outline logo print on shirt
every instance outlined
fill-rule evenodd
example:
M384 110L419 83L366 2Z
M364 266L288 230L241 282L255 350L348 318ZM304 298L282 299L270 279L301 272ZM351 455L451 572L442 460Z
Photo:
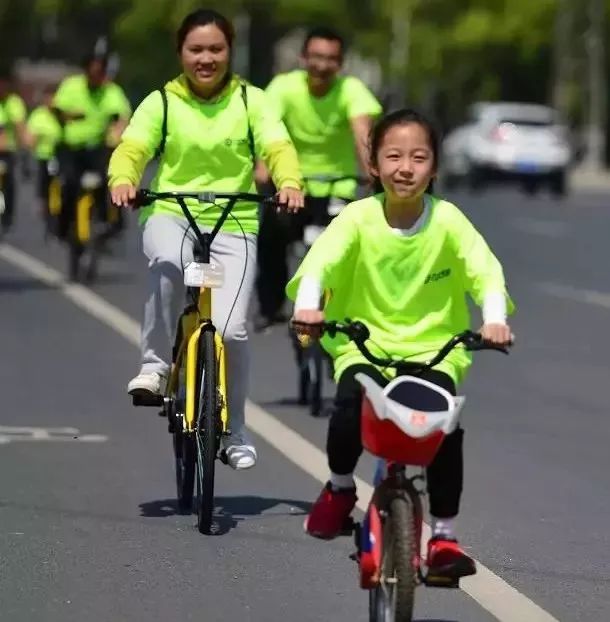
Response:
M434 273L429 274L424 283L424 285L433 282L449 277L452 269L448 268L441 271Z
M225 146L230 147L234 145L243 145L248 143L248 139L234 139L227 138L224 142Z

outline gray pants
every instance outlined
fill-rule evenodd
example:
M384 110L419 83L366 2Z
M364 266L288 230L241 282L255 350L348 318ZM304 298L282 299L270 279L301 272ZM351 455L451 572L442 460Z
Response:
M195 237L185 219L169 215L155 214L147 220L143 229L143 250L149 261L148 293L145 305L141 339L142 351L142 373L156 372L167 377L171 364L171 352L174 341L177 322L185 302L185 290L182 267L193 260L193 248ZM225 282L223 287L212 290L212 312L214 325L223 337L226 351L227 377L227 399L231 422L232 438L227 440L226 445L249 443L245 428L245 402L248 390L249 354L247 327L247 312L255 280L256 268L256 235L246 234L219 233L214 240L211 250L212 259L223 264L225 269Z

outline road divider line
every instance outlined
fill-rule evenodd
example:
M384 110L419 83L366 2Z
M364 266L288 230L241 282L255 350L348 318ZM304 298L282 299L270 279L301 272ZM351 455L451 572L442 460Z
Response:
M610 293L587 289L583 289L557 283L549 282L544 282L539 284L540 289L546 293L555 297L600 307L610 310Z
M67 282L61 274L41 261L6 243L0 243L0 258L58 291L79 308L94 317L135 346L139 346L140 325L134 319L87 287ZM462 580L461 585L463 591L501 622L559 622L558 620L481 563L477 561L478 572L475 576ZM326 456L321 450L260 406L248 401L246 409L249 428L277 450L286 458L321 483L325 483L328 476ZM372 486L360 478L356 478L359 495L358 507L364 511L373 491ZM431 534L426 524L424 532L425 539Z

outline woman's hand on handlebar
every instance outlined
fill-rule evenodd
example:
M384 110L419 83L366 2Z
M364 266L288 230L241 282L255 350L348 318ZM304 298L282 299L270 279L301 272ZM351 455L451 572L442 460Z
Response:
M492 345L506 347L511 346L515 338L510 328L507 324L499 323L487 323L489 324L484 324L480 331L480 333L484 341Z
M113 204L119 207L125 207L125 208L133 206L136 196L137 191L136 187L131 184L120 184L111 189L111 199Z
M302 309L295 312L292 321L295 330L298 335L305 335L317 338L321 336L325 319L324 312L316 309Z
M297 212L304 207L304 194L302 190L291 187L284 187L276 194L278 202L281 206L285 205L288 212ZM282 208L278 208L278 210Z

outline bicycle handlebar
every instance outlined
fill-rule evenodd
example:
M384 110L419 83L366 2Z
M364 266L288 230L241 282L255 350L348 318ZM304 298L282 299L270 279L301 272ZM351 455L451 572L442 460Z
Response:
M146 206L157 200L174 200L177 202L188 199L194 199L201 203L207 203L212 204L219 200L226 200L235 202L244 201L261 203L278 204L274 196L270 196L251 193L239 192L190 191L173 191L159 192L148 189L141 189L136 193L135 208Z
M453 349L462 343L468 351L488 350L495 350L508 355L508 351L506 348L485 342L480 334L467 330L452 337L437 353L432 359L426 362L418 362L378 357L369 350L365 343L370 338L370 332L367 326L359 321L352 322L348 320L344 323L334 322L324 322L320 328L331 337L335 337L337 333L342 333L355 343L362 354L370 363L385 368L389 367L418 373L433 368L444 360Z
M220 230L236 203L242 201L254 202L279 206L280 204L275 196L270 196L241 192L188 191L175 191L159 192L148 189L140 189L137 193L133 204L135 209L146 206L157 200L174 200L180 207L202 248L202 258L205 264L210 261L210 245ZM227 204L222 209L221 215L210 233L202 233L186 203L186 199L194 199L201 203L215 204L216 200L226 200Z

